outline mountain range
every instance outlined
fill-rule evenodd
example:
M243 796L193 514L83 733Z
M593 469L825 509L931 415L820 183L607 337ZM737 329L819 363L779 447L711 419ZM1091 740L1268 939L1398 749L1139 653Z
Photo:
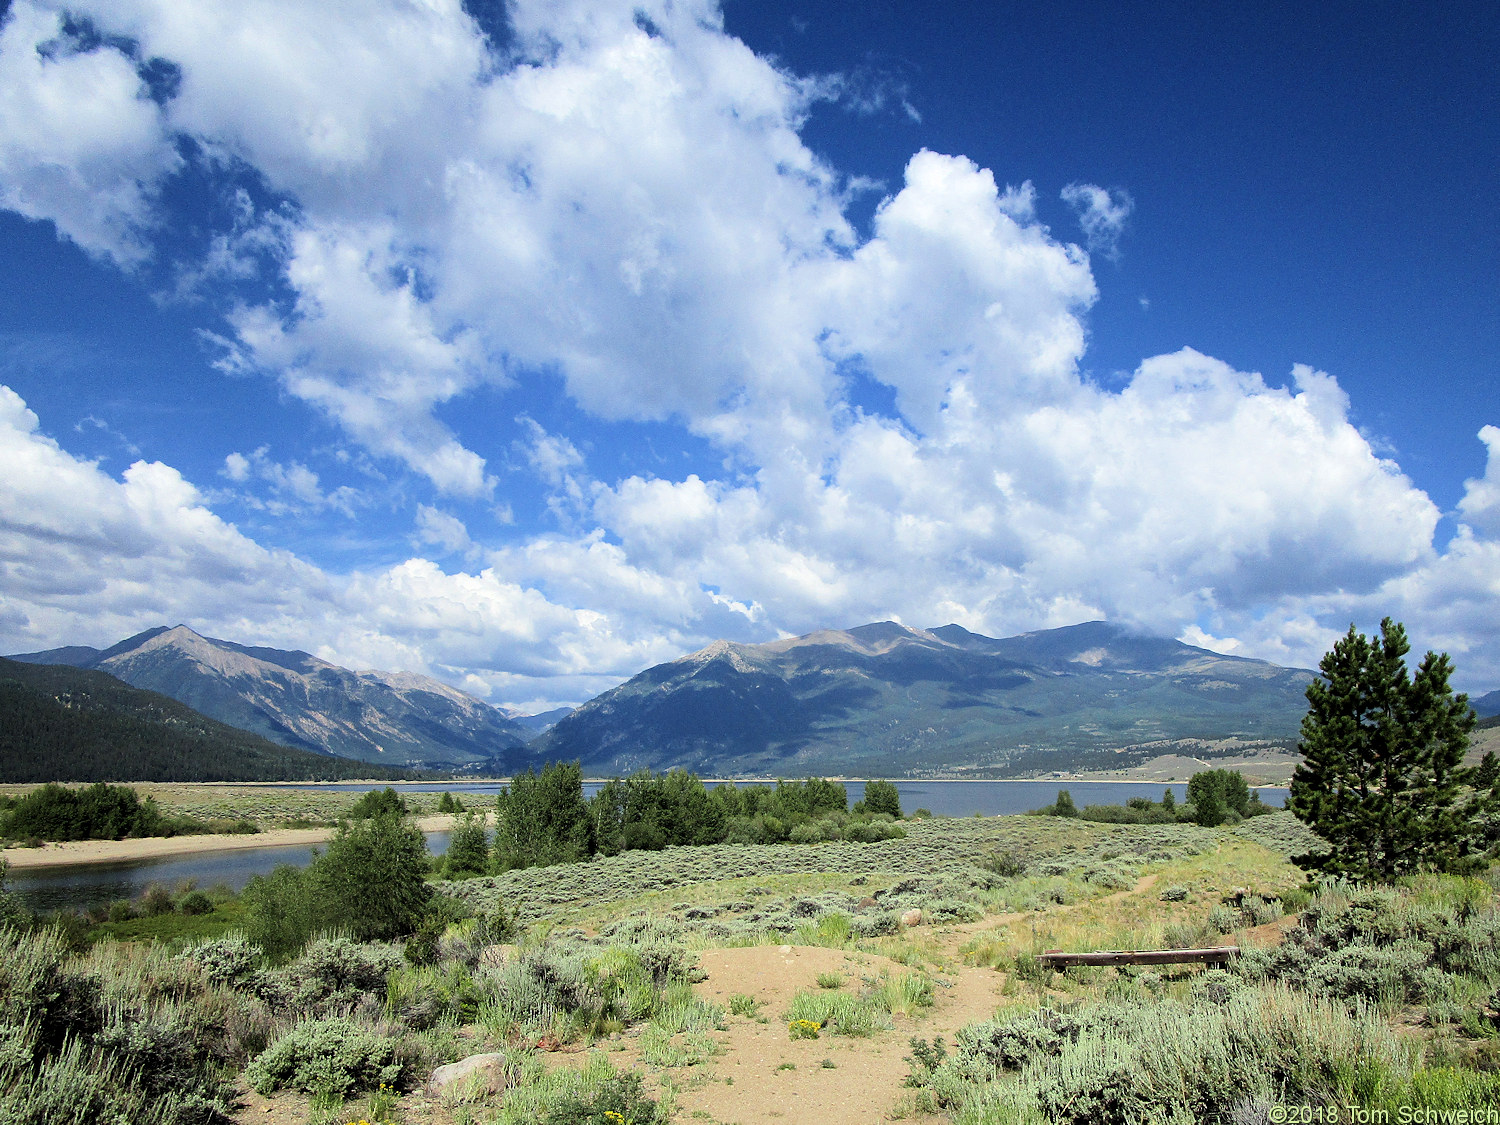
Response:
M716 641L700 651L651 668L571 711L523 716L489 705L432 678L407 673L353 672L301 652L252 647L201 636L185 626L152 629L104 650L76 646L18 655L16 660L97 670L180 701L214 719L291 747L386 765L504 775L551 760L578 760L594 776L683 767L705 775L1026 776L1058 770L1119 769L1169 751L1204 758L1294 746L1313 672L1230 656L1098 621L995 640L952 624L928 630L883 622L755 644ZM1500 693L1476 700L1483 715Z
M679 765L703 773L727 776L829 773L892 777L921 772L1018 775L1057 769L1118 768L1163 751L1165 744L1192 741L1198 756L1215 743L1285 746L1296 739L1312 672L1217 653L1099 621L996 640L951 624L929 631L885 622L751 645L719 641L683 658L651 668L581 706L532 743L541 758L581 761L588 772L609 773Z
M426 776L412 770L396 770L281 745L251 733L219 723L162 694L133 687L104 672L53 664L36 664L0 659L0 780L6 783L152 781L319 781Z
M182 625L148 630L104 650L75 646L12 656L13 661L66 665L105 672L133 686L168 695L208 717L287 746L388 766L508 774L530 760L524 747L534 733L497 708L432 678L409 673L353 672L302 652L247 646L202 636Z

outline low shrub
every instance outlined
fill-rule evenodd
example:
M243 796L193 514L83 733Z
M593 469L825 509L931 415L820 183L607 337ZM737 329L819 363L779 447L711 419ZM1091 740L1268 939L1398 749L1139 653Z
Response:
M316 939L296 961L259 978L256 983L258 990L278 1009L305 1015L331 1015L351 1009L367 995L385 997L388 976L405 964L401 951L393 945L358 941L345 937Z
M176 908L174 897L167 888L159 884L154 883L149 886L142 896L141 903L141 913L147 916L152 917L174 912Z
M1026 861L1013 850L1008 849L995 852L978 860L976 865L998 876L1008 879L1018 878L1026 872Z
M1251 1107L1263 1104L1364 1105L1390 1075L1404 1072L1410 1055L1367 1009L1349 1010L1275 985L1177 1000L1107 1002L1067 1011L1039 1010L1009 1016L961 1030L952 1054L931 1073L930 1085L940 1105L958 1109L1002 1096L1020 1118L1079 1125L1099 1121L1220 1121L1253 1119Z
M189 945L178 955L180 959L193 963L210 982L219 985L237 988L247 985L256 973L261 950L236 931L219 938L205 940Z
M414 1030L426 1030L444 1023L455 1026L473 1022L484 995L464 964L450 962L441 966L410 966L396 971L387 978L385 1001L387 1013L400 1024Z
M193 890L184 895L178 904L177 909L185 915L194 916L211 913L214 909L214 903L204 892Z
M378 1089L382 1084L403 1090L409 1077L407 1062L393 1040L376 1034L345 1017L308 1021L293 1029L250 1063L245 1072L246 1081L264 1096L286 1087L316 1096L344 1099L359 1092Z
M37 1123L129 1120L154 1125L227 1125L233 1093L222 1072L229 1051L223 1021L233 999L218 993L197 967L171 957L162 950L129 951L111 944L96 946L83 958L69 957L67 938L55 928L24 932L0 927L0 1120Z

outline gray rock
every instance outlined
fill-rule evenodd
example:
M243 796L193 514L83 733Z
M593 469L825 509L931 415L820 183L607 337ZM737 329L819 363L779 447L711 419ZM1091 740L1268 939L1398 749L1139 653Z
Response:
M445 1096L461 1102L481 1100L502 1092L509 1085L509 1076L502 1053L484 1053L471 1056L454 1063L441 1066L434 1070L426 1085L426 1092L433 1097Z

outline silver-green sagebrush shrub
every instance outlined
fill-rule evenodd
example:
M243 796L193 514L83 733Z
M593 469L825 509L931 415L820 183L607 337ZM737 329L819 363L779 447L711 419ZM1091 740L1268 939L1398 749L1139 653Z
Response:
M178 957L197 966L208 980L217 985L232 987L246 986L256 974L262 951L241 933L232 932L221 937L201 940L184 948Z
M406 963L400 949L388 944L356 941L346 936L316 939L296 961L262 977L262 993L276 1007L302 1014L326 1015L348 1010L369 994L384 998L388 976Z
M1410 1070L1411 1058L1394 1036L1367 1008L1350 1009L1276 985L1235 990L1217 1002L1207 995L1181 1000L1103 1003L1069 1012L1035 1011L963 1030L952 1054L931 1074L931 1085L938 1103L954 1109L982 1102L1003 1085L1021 1117L1077 1125L1099 1121L1188 1123L1241 1119L1253 1106L1271 1104L1363 1104L1390 1076Z
M252 1061L245 1071L246 1079L255 1090L267 1095L285 1087L317 1096L342 1098L385 1085L400 1089L406 1086L410 1056L403 1056L396 1041L373 1032L345 1017L306 1022L298 1026Z
M0 1122L140 1121L152 1125L211 1125L228 1121L232 1091L223 1075L234 1054L224 1032L224 1017L234 1004L233 994L217 989L196 966L175 959L159 948L136 953L113 945L96 946L86 957L69 957L64 937L55 929L22 932L0 927L0 1072Z

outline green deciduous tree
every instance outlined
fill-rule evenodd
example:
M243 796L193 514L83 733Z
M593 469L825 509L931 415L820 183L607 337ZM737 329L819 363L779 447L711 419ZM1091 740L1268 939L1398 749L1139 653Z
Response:
M1486 842L1484 828L1492 798L1487 791L1465 793L1476 772L1461 765L1476 718L1465 695L1455 695L1447 682L1453 670L1447 655L1428 652L1412 676L1404 659L1410 648L1403 627L1388 618L1381 622L1380 636L1366 638L1353 627L1320 662L1321 675L1306 689L1310 708L1303 720L1299 750L1303 757L1292 778L1288 808L1330 844L1329 852L1293 857L1302 867L1363 879L1385 880L1416 871L1459 871L1471 866Z
M388 786L380 790L369 790L360 797L350 809L349 815L352 819L359 820L385 815L405 816L409 810L405 802L393 788Z
M453 827L443 862L443 873L450 878L485 874L489 867L490 853L487 830L484 817L475 813L466 813Z
M862 800L855 807L854 811L872 814L887 814L897 818L902 816L898 789L891 781L877 779L867 782Z
M306 873L325 928L344 930L360 940L388 939L413 932L426 910L433 894L425 879L430 865L425 838L420 829L402 818L390 814L342 824L323 855L314 861Z
M582 793L582 773L580 763L548 763L539 774L528 770L515 776L509 786L497 795L497 824L493 850L493 864L500 870L583 860L594 852L592 819Z
M424 880L429 866L425 839L419 828L400 818L389 814L342 824L324 852L305 869L281 864L270 875L254 877L242 892L247 909L247 936L277 960L297 953L315 933L343 932L361 940L387 939L413 933L428 908L433 893Z

